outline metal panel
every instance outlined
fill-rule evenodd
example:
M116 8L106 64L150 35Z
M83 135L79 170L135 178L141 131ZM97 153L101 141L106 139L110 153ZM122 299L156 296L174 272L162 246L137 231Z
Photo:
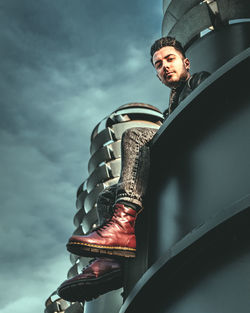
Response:
M68 280L69 279L76 276L77 274L78 276L78 268L77 264L74 264L69 270L67 276Z
M163 15L164 15L168 7L171 2L171 0L163 0Z
M146 108L153 111L162 112L159 109L154 106L152 106L152 105L140 102L131 102L133 103L128 103L121 106L113 112L111 114L115 112L117 112L123 109L128 108Z
M90 175L98 165L103 162L107 162L111 160L112 159L116 159L121 157L121 141L119 140L101 148L94 153L90 159L88 165L88 170Z
M83 313L83 308L84 310L83 304L78 302L72 303L70 303L63 299L58 297L54 300L52 300L52 296L54 296L56 295L56 291L54 291L52 295L47 299L45 304L46 308L45 307L44 313Z
M104 185L102 184L100 184L94 188L86 197L84 203L84 208L86 213L88 213L93 207L95 203L100 192L104 190Z
M76 202L76 208L79 210L83 208L84 208L84 201L87 195L87 191L85 190L81 192L78 196Z
M45 313L49 313L64 312L65 310L68 306L67 302L66 301L62 299L58 299L57 301L53 302L49 305L46 307L45 312Z
M110 179L110 178L114 178L120 176L121 166L121 158L114 160L106 163L101 166L97 167L94 171L90 176L87 182L87 189L89 193L91 192L94 187L98 184L102 183Z
M84 310L83 304L82 304L78 302L74 302L76 303L72 303L65 311L65 313L83 313L83 309Z
M79 227L85 214L85 212L83 208L82 208L78 210L74 217L74 220L73 221L75 226L78 227Z
M89 176L87 183L87 191L90 193L93 188L99 183L101 183L106 180L110 178L111 176L109 167L105 164L104 164L101 166L97 167L93 173Z
M114 116L119 115L126 114L143 114L152 116L156 116L160 118L160 119L162 118L162 114L159 112L147 109L148 108L130 108L126 109L123 109L116 112L110 115L111 120Z
M90 258L85 257L81 257L79 258L78 267L78 272L82 271L82 268L86 266L86 265L90 263L88 262L92 259Z
M87 180L85 180L78 188L77 193L76 208L79 209L83 208L83 203L85 198L87 194L86 186L87 182Z
M106 116L105 118L98 123L94 128L91 134L91 141L93 141L96 136L99 132L99 127L103 120L107 118Z
M84 191L84 186L85 180L84 183L83 181L79 187L78 187L76 195L78 197L80 194L81 193Z
M71 264L75 264L76 262L79 258L80 257L74 254L70 253L70 260Z
M94 206L97 200L99 193L109 186L117 183L119 179L119 177L117 177L108 180L102 183L97 185L86 197L85 201L84 202L84 208L86 213L88 213Z
M203 30L211 26L212 22L210 16L209 9L206 3L202 3L204 4L194 7L183 16L173 27L168 34L166 33L165 29L167 21L164 18L163 27L163 31L164 35L169 35L174 37L181 42L184 47L192 38L193 38L197 35Z
M73 235L83 235L84 233L80 224L75 230L73 233Z
M106 181L103 183L104 189L110 186L115 184L119 181L119 177L116 177L111 179L107 181Z
M100 163L107 161L112 159L111 152L109 148L109 145L102 147L93 154L88 163L88 170L89 174L93 174L92 173Z
M178 0L172 1L171 2L168 7L167 7L165 3L169 2L168 0L166 1L164 1L164 8L165 6L164 15L164 20L167 15L169 19L171 17L176 21L177 21L182 18L183 15L190 10L195 6L200 5L201 1L199 0L188 0L182 1ZM169 26L169 31L175 25L171 24Z
M220 15L222 21L227 21L231 19L249 18L250 16L250 1L248 0L217 0L217 3Z
M249 0L218 0L208 5L207 3L195 0L187 1L183 1L175 0L170 3L166 0L164 3L164 16L162 26L162 32L163 36L172 36L181 42L184 47L191 39L192 39L202 31L213 25L211 17L213 9L213 4L215 4L218 9L219 14L215 16L220 17L221 22L225 23L232 19L249 18L250 16L250 7ZM209 12L209 5L211 9ZM213 13L217 13L217 10Z
M82 222L82 228L85 234L89 232L92 229L93 225L93 224L97 224L98 220L97 213L95 208L94 208L88 212L88 213L84 218Z
M198 72L204 70L213 73L228 61L240 53L245 49L249 47L250 41L250 23L237 23L239 24L228 25L210 33L196 41L187 49L186 54L190 61L192 73Z
M162 24L162 32L163 36L168 36L169 34L169 33L174 26L177 22L178 20L167 11L164 16Z
M107 163L107 164L110 168L111 170L112 178L119 177L120 177L121 167L121 159L119 158L120 159L116 159Z
M47 313L64 312L69 306L68 302L63 299L59 298L57 295L56 291L54 291L46 301L45 304L46 308L44 312ZM52 297L56 296L55 300L52 300Z
M91 145L90 149L91 155L95 153L103 144L112 140L113 142L114 138L114 134L112 130L113 129L107 128L105 129L99 133L98 133L94 139L91 143Z

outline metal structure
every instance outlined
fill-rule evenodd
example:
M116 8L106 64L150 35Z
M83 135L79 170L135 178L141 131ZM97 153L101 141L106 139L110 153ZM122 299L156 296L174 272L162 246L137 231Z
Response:
M162 31L163 35L167 35L175 37L185 46L190 45L195 40L200 37L200 33L206 29L217 30L228 25L230 21L242 19L249 17L250 13L249 0L203 0L205 1L196 0L180 1L176 0L172 1L167 0L163 0L163 13L164 15L162 27Z
M245 49L249 46L250 16L250 5L248 0L206 0L202 1L196 0L163 0L163 13L162 32L163 36L169 35L174 37L182 43L186 50L186 56L190 59L192 72L204 70L212 73L225 63Z
M54 291L46 301L45 304L46 309L45 307L44 313L53 313L57 312L64 313L79 313L83 312L83 306L82 304L77 302L75 303L70 303L60 298L56 295L56 291Z
M143 103L130 103L123 105L99 122L95 127L91 135L90 153L91 155L88 164L88 169L89 177L79 186L76 196L77 197L76 204L77 211L73 220L76 228L72 234L86 234L90 232L99 225L98 213L96 209L96 204L99 193L109 186L116 184L119 180L121 167L121 140L123 132L129 128L140 127L159 128L163 120L162 113L155 107L151 105ZM46 302L46 308L45 313L63 312L68 313L81 313L84 307L78 303L69 304L65 300L56 298L53 302L51 295ZM70 260L72 265L68 272L67 278L71 278L79 274L84 266L88 263L89 259L70 254ZM113 292L111 295L104 295L101 300L102 303L105 297L109 297L111 301L107 304L109 313L116 312L122 304L121 290ZM96 312L99 307L99 300L95 300L85 304L84 312Z

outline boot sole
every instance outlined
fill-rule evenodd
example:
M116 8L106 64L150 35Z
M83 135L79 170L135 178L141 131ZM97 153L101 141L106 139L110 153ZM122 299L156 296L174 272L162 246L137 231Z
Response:
M102 277L85 280L78 280L67 285L58 288L58 294L61 298L71 302L79 302L90 301L110 291L118 289L122 287L122 277L121 270L117 270L102 276Z
M110 255L119 257L134 258L135 258L136 254L136 249L130 248L117 247L113 247L97 246L88 244L87 246L86 244L79 242L69 242L67 245L67 250L72 253L81 256L89 257L102 256Z

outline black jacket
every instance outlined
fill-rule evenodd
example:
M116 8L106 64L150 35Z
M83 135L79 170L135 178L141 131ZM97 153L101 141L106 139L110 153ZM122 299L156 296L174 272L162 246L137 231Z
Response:
M164 118L167 118L179 104L182 101L203 81L211 74L205 71L203 71L194 74L190 76L190 78L186 81L180 84L177 88L173 88L171 91L169 103L169 107L163 112Z

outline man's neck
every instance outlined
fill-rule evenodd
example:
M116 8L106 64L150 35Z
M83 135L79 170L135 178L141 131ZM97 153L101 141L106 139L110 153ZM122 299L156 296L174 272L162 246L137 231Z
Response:
M171 89L170 97L169 102L169 114L178 106L179 102L179 96L182 90L187 82L191 76L190 73L186 78L182 79L174 86Z

